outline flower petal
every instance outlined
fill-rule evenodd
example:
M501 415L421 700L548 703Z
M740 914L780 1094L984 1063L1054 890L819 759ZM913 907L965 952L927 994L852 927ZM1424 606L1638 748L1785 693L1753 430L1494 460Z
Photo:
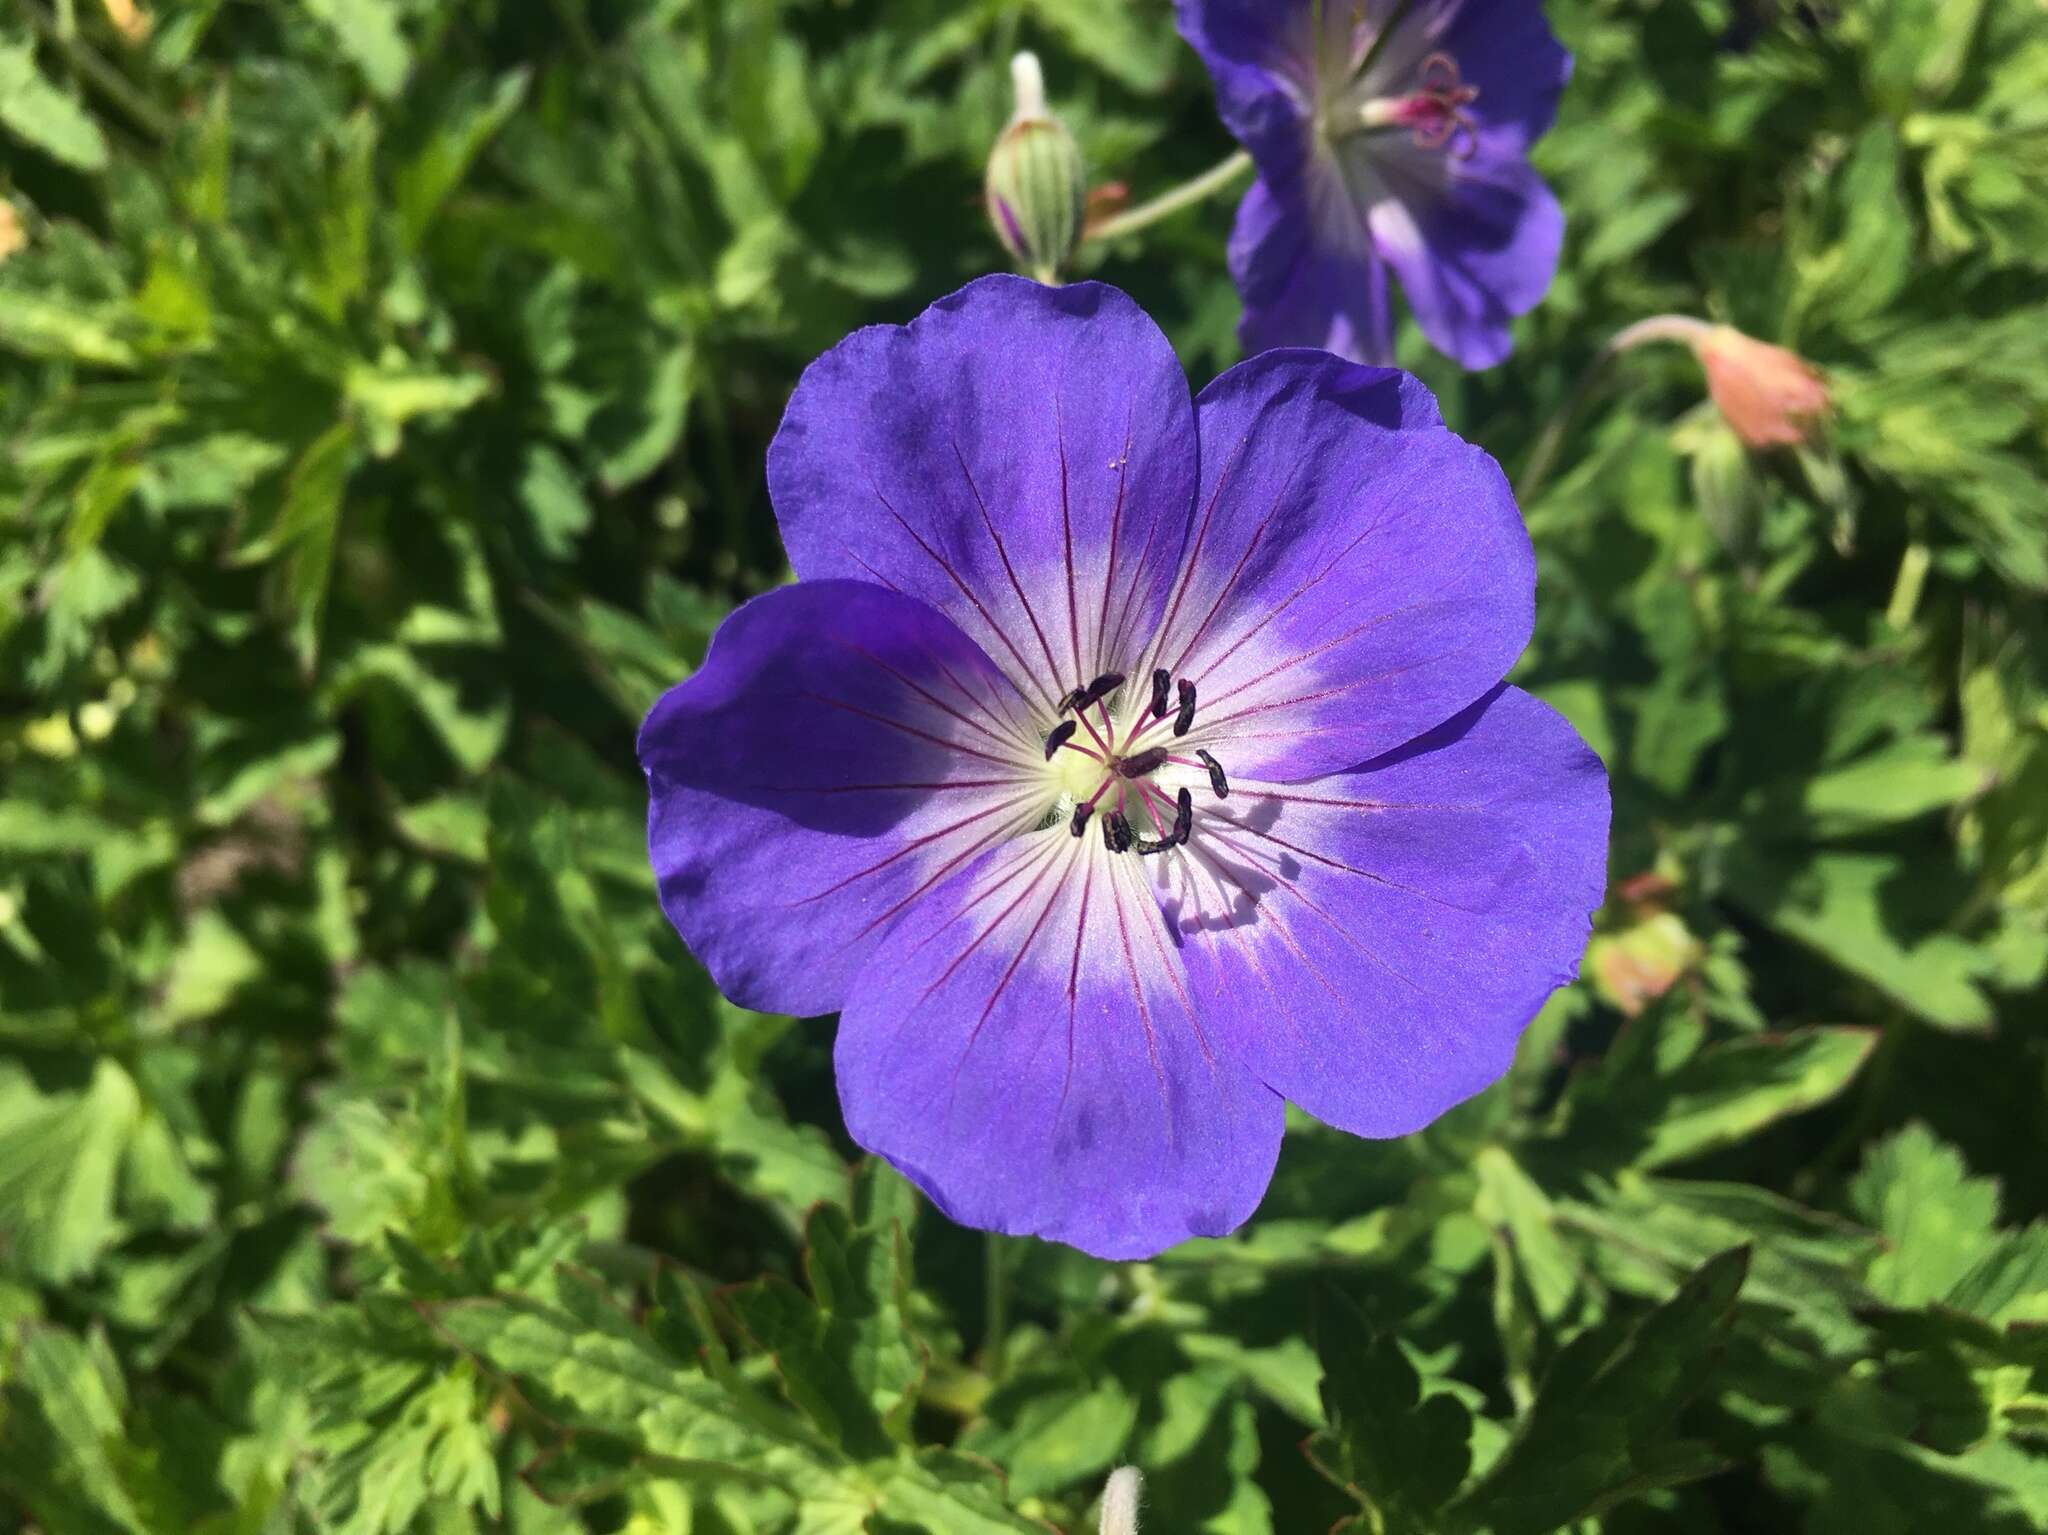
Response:
M1047 793L1029 728L989 659L946 618L920 602L867 583L821 580L775 590L742 606L719 627L702 668L659 700L642 726L637 750L650 787L649 846L664 911L728 998L750 1008L809 1015L839 1008L851 980L908 901L998 840L1026 829L1044 812Z
M1272 351L1230 370L1204 391L1198 403L1203 483L1191 548L1151 664L1196 683L1198 740L1235 772L1292 780L1348 768L1403 744L1463 709L1498 683L1526 644L1533 623L1534 555L1505 478L1489 456L1444 429L1428 392L1408 374L1355 367L1315 352Z
M1573 58L1550 32L1540 0L1518 0L1506 5L1459 4L1439 34L1430 36L1430 45L1456 60L1462 81L1479 91L1472 108L1484 154L1500 159L1523 154L1553 123L1560 98L1572 72Z
M1480 153L1464 160L1388 138L1370 146L1370 168L1361 168L1364 149L1340 149L1354 196L1364 208L1376 248L1394 271L1421 330L1434 347L1470 369L1489 367L1503 360L1511 350L1510 322L1539 303L1555 274L1563 235L1563 212L1541 177L1521 158Z
M1068 690L1114 668L1151 630L1191 515L1195 457L1192 411L1184 376L1170 345L1148 316L1122 292L1090 282L1054 289L1017 277L992 276L967 285L905 326L862 329L819 359L803 375L768 455L771 493L792 563L805 580L834 576L873 581L924 600L950 617L1014 680L1019 694L1047 711Z
M1316 163L1304 169L1303 183L1317 187L1317 195L1276 193L1265 177L1255 182L1241 202L1229 245L1229 267L1245 303L1238 335L1248 354L1279 347L1318 347L1355 362L1386 363L1392 360L1392 329L1386 270L1330 167Z
M884 940L855 986L841 1020L834 1061L849 1133L916 1181L951 1218L975 1227L1051 1238L1106 1258L1147 1258L1186 1237L1222 1235L1248 1218L1269 1182L1283 1128L1282 1102L1209 1038L1185 990L1179 956L1135 854L1111 856L1094 835L1077 842L1062 828L1009 842L932 894Z
M1177 876L1183 887L1175 915L1186 939L1190 987L1206 1027L1277 1091L1336 1128L1377 1138L1409 1133L1503 1074L1523 1029L1551 991L1574 976L1604 884L1609 799L1602 764L1559 715L1517 689L1503 688L1427 737L1362 768L1304 785L1260 784L1234 774L1229 801L1205 806Z
M1176 25L1215 81L1219 116L1259 162L1262 173L1288 170L1304 155L1317 88L1315 40L1308 5L1259 0L1176 0Z

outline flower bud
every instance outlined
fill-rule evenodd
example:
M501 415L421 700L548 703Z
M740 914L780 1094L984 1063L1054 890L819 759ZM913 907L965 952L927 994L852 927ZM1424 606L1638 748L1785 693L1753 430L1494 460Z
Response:
M1597 933L1588 945L1585 968L1602 1000L1633 1019L1697 968L1705 956L1705 948L1675 912L1652 912L1619 931Z
M1142 1488L1142 1475L1135 1467L1124 1466L1113 1470L1103 1492L1098 1530L1100 1535L1137 1535L1139 1501Z
M1706 374L1710 396L1731 428L1750 448L1795 445L1809 441L1813 424L1828 412L1830 396L1818 372L1802 358L1787 349L1751 338L1723 324L1710 327L1693 345Z
M1755 552L1759 527L1767 497L1765 482L1743 441L1726 423L1710 414L1700 413L1680 435L1680 445L1689 458L1693 497L1712 533L1737 561L1747 561Z
M1000 241L1024 270L1050 283L1078 244L1086 192L1085 171L1078 145L1068 128L1046 110L1042 72L1035 54L1020 51L1011 62L1016 108L991 150L985 182L988 215Z

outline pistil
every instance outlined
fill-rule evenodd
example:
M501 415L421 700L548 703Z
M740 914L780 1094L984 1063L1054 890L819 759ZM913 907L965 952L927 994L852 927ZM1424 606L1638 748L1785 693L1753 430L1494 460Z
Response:
M1368 98L1358 104L1348 121L1340 116L1333 126L1337 137L1349 132L1409 128L1418 147L1431 150L1449 149L1459 159L1469 158L1477 150L1477 124L1468 108L1480 96L1478 87L1463 83L1457 62L1447 53L1434 52L1421 61L1419 89L1400 95Z
M1191 730L1197 707L1197 685L1187 677L1176 681L1164 667L1153 671L1150 700L1133 715L1119 740L1118 724L1104 700L1127 680L1124 673L1107 673L1062 695L1057 710L1063 717L1051 727L1044 744L1048 763L1063 749L1098 765L1094 774L1074 763L1062 772L1063 792L1072 808L1068 825L1071 836L1082 838L1101 801L1113 791L1112 806L1099 818L1105 845L1113 852L1161 853L1187 844L1193 832L1193 796L1187 787L1178 788L1170 802L1166 791L1149 781L1166 764L1205 768L1212 792L1220 799L1228 796L1228 781L1221 765L1210 752L1198 749L1195 759L1173 755L1166 744L1141 745L1143 738L1165 724L1176 739ZM1130 819L1132 794L1160 836L1140 837ZM1100 748L1099 753L1071 739L1084 727ZM1101 714L1099 732L1084 711L1094 708ZM1096 783L1092 794L1080 799L1089 778ZM1177 706L1169 720L1168 698L1177 698Z

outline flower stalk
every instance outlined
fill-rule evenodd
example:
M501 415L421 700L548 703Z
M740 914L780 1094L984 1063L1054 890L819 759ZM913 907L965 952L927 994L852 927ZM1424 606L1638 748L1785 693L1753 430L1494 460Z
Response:
M1252 158L1246 151L1238 151L1199 175L1146 202L1087 227L1082 234L1083 243L1100 243L1135 233L1221 191L1228 189L1252 167Z
M1525 502L1533 500L1552 468L1567 431L1616 358L1641 345L1672 341L1690 347L1706 372L1709 393L1726 423L1751 449L1802 445L1810 440L1813 424L1828 412L1828 393L1816 370L1796 353L1745 335L1731 327L1677 314L1662 314L1637 321L1617 332L1598 352L1569 395L1544 428L1526 466L1518 493Z

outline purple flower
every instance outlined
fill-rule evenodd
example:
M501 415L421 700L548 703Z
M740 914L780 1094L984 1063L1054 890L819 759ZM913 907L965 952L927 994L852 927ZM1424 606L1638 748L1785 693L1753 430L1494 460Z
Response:
M1215 78L1221 115L1255 160L1259 175L1239 209L1228 256L1246 307L1239 334L1247 350L1315 344L1360 362L1389 363L1393 350L1387 271L1391 267L1428 341L1469 369L1490 366L1509 354L1509 321L1539 302L1556 268L1563 227L1562 210L1524 155L1550 123L1572 62L1547 29L1539 0L1177 0L1179 27Z
M769 456L770 489L798 582L748 602L725 621L700 670L654 706L638 742L651 790L650 849L667 915L728 996L752 1009L840 1016L835 1068L848 1129L966 1225L1052 1237L1106 1257L1148 1256L1185 1237L1228 1233L1254 1210L1274 1168L1286 1099L1356 1135L1412 1132L1504 1072L1526 1020L1575 969L1602 886L1608 806L1602 765L1554 712L1500 680L1529 638L1533 554L1508 486L1492 459L1449 432L1415 379L1306 351L1271 351L1224 374L1192 403L1169 343L1125 294L1091 282L1055 289L1000 275L975 282L905 326L863 329L818 360L799 382Z

